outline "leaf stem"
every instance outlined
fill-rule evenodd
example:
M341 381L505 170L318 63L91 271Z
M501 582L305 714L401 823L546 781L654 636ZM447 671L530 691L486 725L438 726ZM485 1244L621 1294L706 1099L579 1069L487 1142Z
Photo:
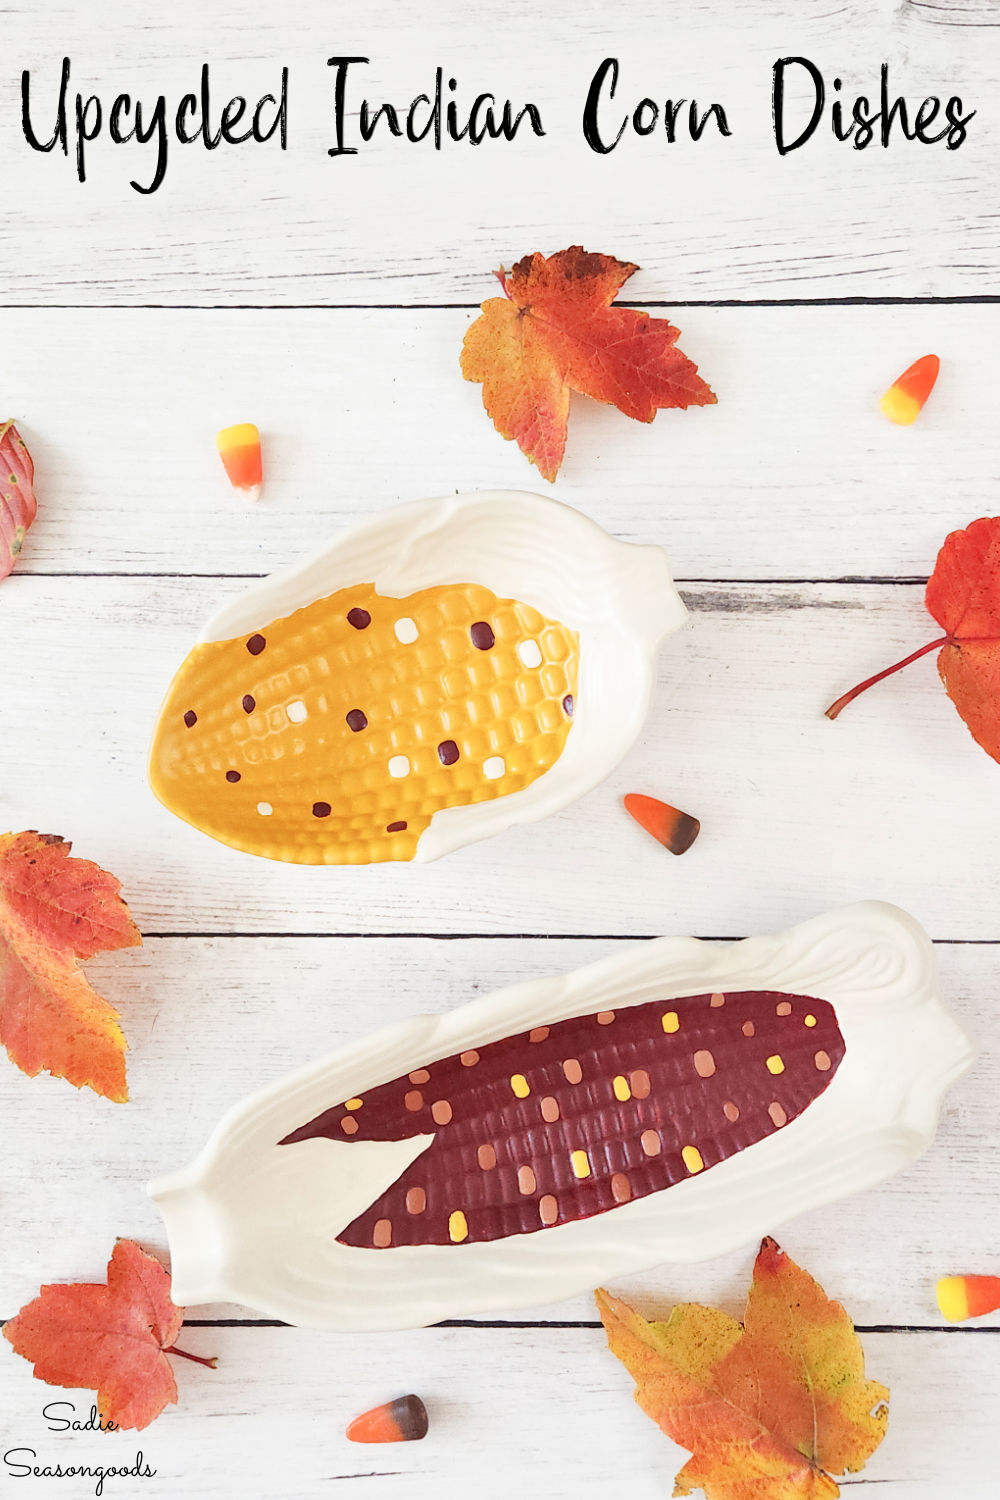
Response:
M175 1346L170 1346L164 1350L165 1353L170 1354L187 1359L213 1369L217 1367L218 1361L218 1357L207 1358L183 1350Z
M951 637L946 636L931 642L915 651L902 660L860 683L833 703L824 713L829 720L835 720L844 708L858 696L872 686L905 667L926 654L949 643Z

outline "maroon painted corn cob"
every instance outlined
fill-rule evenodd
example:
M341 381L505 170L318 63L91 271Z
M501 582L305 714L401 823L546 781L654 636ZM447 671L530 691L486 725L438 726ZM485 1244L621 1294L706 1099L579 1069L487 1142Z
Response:
M714 1165L788 1124L825 1090L844 1056L844 1044L832 1006L824 1000L769 991L704 994L556 1022L416 1068L407 1075L331 1108L287 1136L281 1145L321 1136L338 1141L395 1141L430 1133L435 1139L382 1196L339 1234L341 1243L364 1248L497 1240L598 1214L671 1186Z

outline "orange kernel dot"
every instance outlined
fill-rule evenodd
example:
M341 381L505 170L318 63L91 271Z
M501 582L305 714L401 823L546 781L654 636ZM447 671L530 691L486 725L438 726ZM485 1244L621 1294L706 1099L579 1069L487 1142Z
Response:
M558 1202L554 1195L544 1195L539 1202L539 1216L543 1226L550 1226L556 1222L558 1215Z
M713 1076L716 1070L715 1060L711 1052L705 1048L695 1052L693 1058L695 1069L699 1076L703 1078L708 1078Z
M649 1096L651 1087L650 1078L648 1072L642 1069L636 1069L630 1075L630 1084L633 1097L641 1101Z
M822 1049L815 1054L814 1060L816 1068L820 1071L827 1071L832 1067L832 1062L827 1052Z
M412 1187L407 1192L405 1202L407 1212L413 1215L418 1215L423 1213L426 1207L426 1193L423 1187Z
M547 1096L541 1100L540 1107L543 1120L547 1123L555 1123L560 1117L560 1112L557 1100L551 1096Z
M722 1008L725 1004L725 996L721 993L712 993L710 1000L710 1006L713 1008Z
M776 1014L779 1016L789 1016L792 1012L792 1005L786 1001L778 1004L776 1008Z
M652 1129L648 1129L642 1132L640 1139L640 1143L643 1150L646 1155L651 1157L659 1154L661 1150L662 1146L661 1140L658 1132Z
M529 1042L534 1043L540 1043L547 1039L550 1029L548 1026L541 1026L532 1029L529 1034Z
M623 1173L614 1173L611 1179L611 1188L613 1197L617 1203L626 1203L632 1198L632 1190L628 1177Z
M744 1036L749 1038L755 1036L755 1027L753 1021L747 1020L749 1021L744 1022L741 1029Z
M390 1219L381 1219L376 1222L373 1232L373 1245L377 1248L386 1248L391 1244L392 1236L392 1225Z
M768 1113L775 1126L780 1127L784 1125L787 1121L787 1113L779 1102L775 1101L768 1106Z
M340 1123L345 1134L352 1135L356 1134L359 1129L358 1121L351 1116L344 1116Z
M480 1061L480 1055L475 1049L470 1049L460 1054L460 1062L465 1067L473 1067Z
M495 1149L491 1144L483 1144L478 1147L477 1154L477 1161L479 1166L482 1170L487 1171L494 1169L497 1163L497 1157Z
M734 1124L739 1118L740 1112L738 1107L732 1100L726 1100L723 1106L723 1110L727 1120Z
M514 1074L510 1080L510 1085L515 1096L521 1099L528 1097L530 1093L530 1087L524 1075L520 1074Z
M766 1060L766 1066L769 1072L774 1075L781 1075L784 1071L784 1062L780 1055L775 1054L770 1056Z
M404 1104L406 1109L411 1112L418 1112L423 1106L423 1094L418 1090L410 1090L404 1097Z
M532 1195L536 1189L536 1181L535 1174L530 1165L522 1165L518 1170L517 1178L519 1192L526 1196Z
M431 1107L431 1112L434 1122L440 1125L447 1125L451 1121L453 1114L452 1106L449 1101L441 1099L434 1102Z
M611 1024L615 1018L615 1011L604 1011L597 1014L596 1020L599 1025L605 1026Z
M415 1084L422 1084L427 1083L430 1079L430 1072L426 1069L416 1069L408 1075L411 1082Z
M573 1085L579 1084L582 1079L582 1067L577 1059L570 1059L563 1062L563 1072L568 1082Z

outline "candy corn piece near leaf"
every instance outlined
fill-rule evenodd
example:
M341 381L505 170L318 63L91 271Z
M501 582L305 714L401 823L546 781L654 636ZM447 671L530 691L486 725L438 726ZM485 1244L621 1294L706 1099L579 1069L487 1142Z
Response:
M881 398L880 409L889 420L899 425L910 425L915 421L932 391L938 377L940 362L938 355L928 354L915 361L892 385Z
M1000 1309L1000 1277L980 1275L944 1277L937 1282L937 1299L940 1310L948 1321L960 1322Z
M366 1412L352 1421L346 1429L346 1435L349 1440L360 1443L384 1443L414 1441L425 1437L428 1430L428 1416L424 1404L419 1397L410 1394Z
M216 439L219 453L231 484L250 499L257 499L260 493L262 478L261 446L258 428L253 423L242 423L220 430Z
M662 844L673 854L681 855L689 849L701 831L699 820L657 799L641 794L627 794L623 800L627 811L651 836Z

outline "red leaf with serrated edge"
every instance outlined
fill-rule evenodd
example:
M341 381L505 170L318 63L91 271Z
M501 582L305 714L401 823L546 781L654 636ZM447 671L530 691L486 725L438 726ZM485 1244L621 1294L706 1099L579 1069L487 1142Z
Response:
M519 261L508 274L499 276L506 295L483 302L481 316L467 329L460 362L465 379L483 384L483 403L501 436L514 440L547 480L554 480L564 456L570 389L617 408L637 421L650 422L658 409L714 404L716 398L691 361L675 346L679 333L666 319L652 319L648 313L609 305L638 266L574 246L548 257L535 253Z
M173 1347L185 1315L170 1299L171 1277L161 1263L130 1240L118 1240L107 1268L107 1284L55 1284L41 1287L40 1294L4 1326L4 1335L18 1354L33 1363L35 1378L54 1386L96 1390L101 1420L123 1429L145 1429L169 1404L177 1402L177 1385L166 1353L184 1354ZM214 1367L214 1361L187 1354L183 1356Z
M77 961L105 952L141 944L141 937L120 894L120 882L93 862L70 857L71 845L58 837L31 832L0 835L0 1041L13 1062L31 1077L44 1070L119 1102L127 1099L124 1058L125 1039L117 1023L118 1013L91 988Z
M949 696L978 744L994 759L1000 761L1000 517L979 519L963 530L951 533L946 539L926 588L925 606L947 634L917 649L903 660L864 681L837 700L825 713L834 720L846 705L871 686L932 651L939 648L938 670Z
M31 457L13 422L0 422L0 582L10 574L21 551L25 536L37 514L37 504L33 489L34 469Z

